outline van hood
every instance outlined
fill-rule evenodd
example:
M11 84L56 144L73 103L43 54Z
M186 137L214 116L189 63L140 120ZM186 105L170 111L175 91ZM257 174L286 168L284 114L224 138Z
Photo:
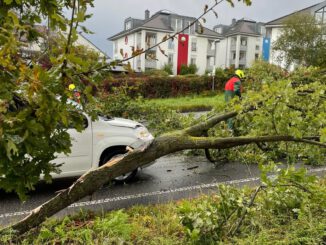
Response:
M113 126L121 127L136 128L136 127L143 126L143 125L139 123L128 119L120 118L112 118L112 119L105 121L109 124Z

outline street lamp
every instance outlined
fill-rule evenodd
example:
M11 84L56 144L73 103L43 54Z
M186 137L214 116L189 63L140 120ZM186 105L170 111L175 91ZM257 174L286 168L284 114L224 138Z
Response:
M212 74L213 79L212 80L212 91L216 90L215 89L215 79L216 67L214 66L211 74Z

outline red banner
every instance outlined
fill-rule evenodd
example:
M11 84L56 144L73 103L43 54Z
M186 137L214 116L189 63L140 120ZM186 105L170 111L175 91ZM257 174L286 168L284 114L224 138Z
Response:
M186 34L179 34L178 39L178 51L177 68L177 74L180 74L181 66L182 65L187 65L188 61L188 52L189 40L189 36Z

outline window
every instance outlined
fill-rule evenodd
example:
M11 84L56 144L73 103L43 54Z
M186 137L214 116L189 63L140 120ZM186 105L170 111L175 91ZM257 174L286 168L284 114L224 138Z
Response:
M196 52L197 50L197 40L196 39L192 39L191 44L191 51Z
M240 57L239 55L240 60L244 60L246 57L246 53L244 52L240 52Z
M315 12L315 19L318 21L316 22L322 23L326 23L326 7L323 8Z
M247 39L241 39L241 45L243 46L247 46Z
M192 26L190 26L192 22L193 21L188 21L187 24L187 26L189 26L188 30L187 28L187 32L189 35L193 35L195 32L195 24L196 26L195 22Z
M215 50L215 46L214 41L208 41L208 46L210 50Z
M168 49L173 50L174 50L174 43L173 39L169 39L168 42Z
M168 54L168 64L173 65L173 62L174 58L173 60L174 56L173 54Z
M259 51L260 50L260 46L258 45L256 45L256 51Z
M196 57L194 56L192 56L190 62L191 65L196 65Z
M259 54L257 52L255 55L255 60L258 60L259 58Z
M177 32L182 30L182 19L175 19L174 28L175 32L176 30Z
M131 28L131 21L127 21L129 22L126 22L126 30L132 29Z
M222 28L221 27L217 27L216 29L215 27L215 32L218 32L216 33L222 34Z

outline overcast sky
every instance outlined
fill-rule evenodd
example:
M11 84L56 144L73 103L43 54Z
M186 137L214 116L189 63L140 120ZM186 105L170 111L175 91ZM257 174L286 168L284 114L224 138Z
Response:
M87 36L92 42L109 55L112 56L112 46L111 42L107 41L107 38L123 30L123 25L125 18L130 17L143 19L145 9L150 10L151 15L160 10L166 9L178 14L194 17L197 17L202 14L204 5L214 3L215 0L95 0L95 7L89 11L94 14L91 19L87 21L86 26L95 33ZM241 2L236 1L234 9L226 1L215 8L219 16L218 20L213 13L208 14L206 18L207 20L206 27L211 28L217 24L230 24L233 17L239 19L244 17L262 22L267 22L293 12L321 2L323 0L252 0L252 5L248 7Z

